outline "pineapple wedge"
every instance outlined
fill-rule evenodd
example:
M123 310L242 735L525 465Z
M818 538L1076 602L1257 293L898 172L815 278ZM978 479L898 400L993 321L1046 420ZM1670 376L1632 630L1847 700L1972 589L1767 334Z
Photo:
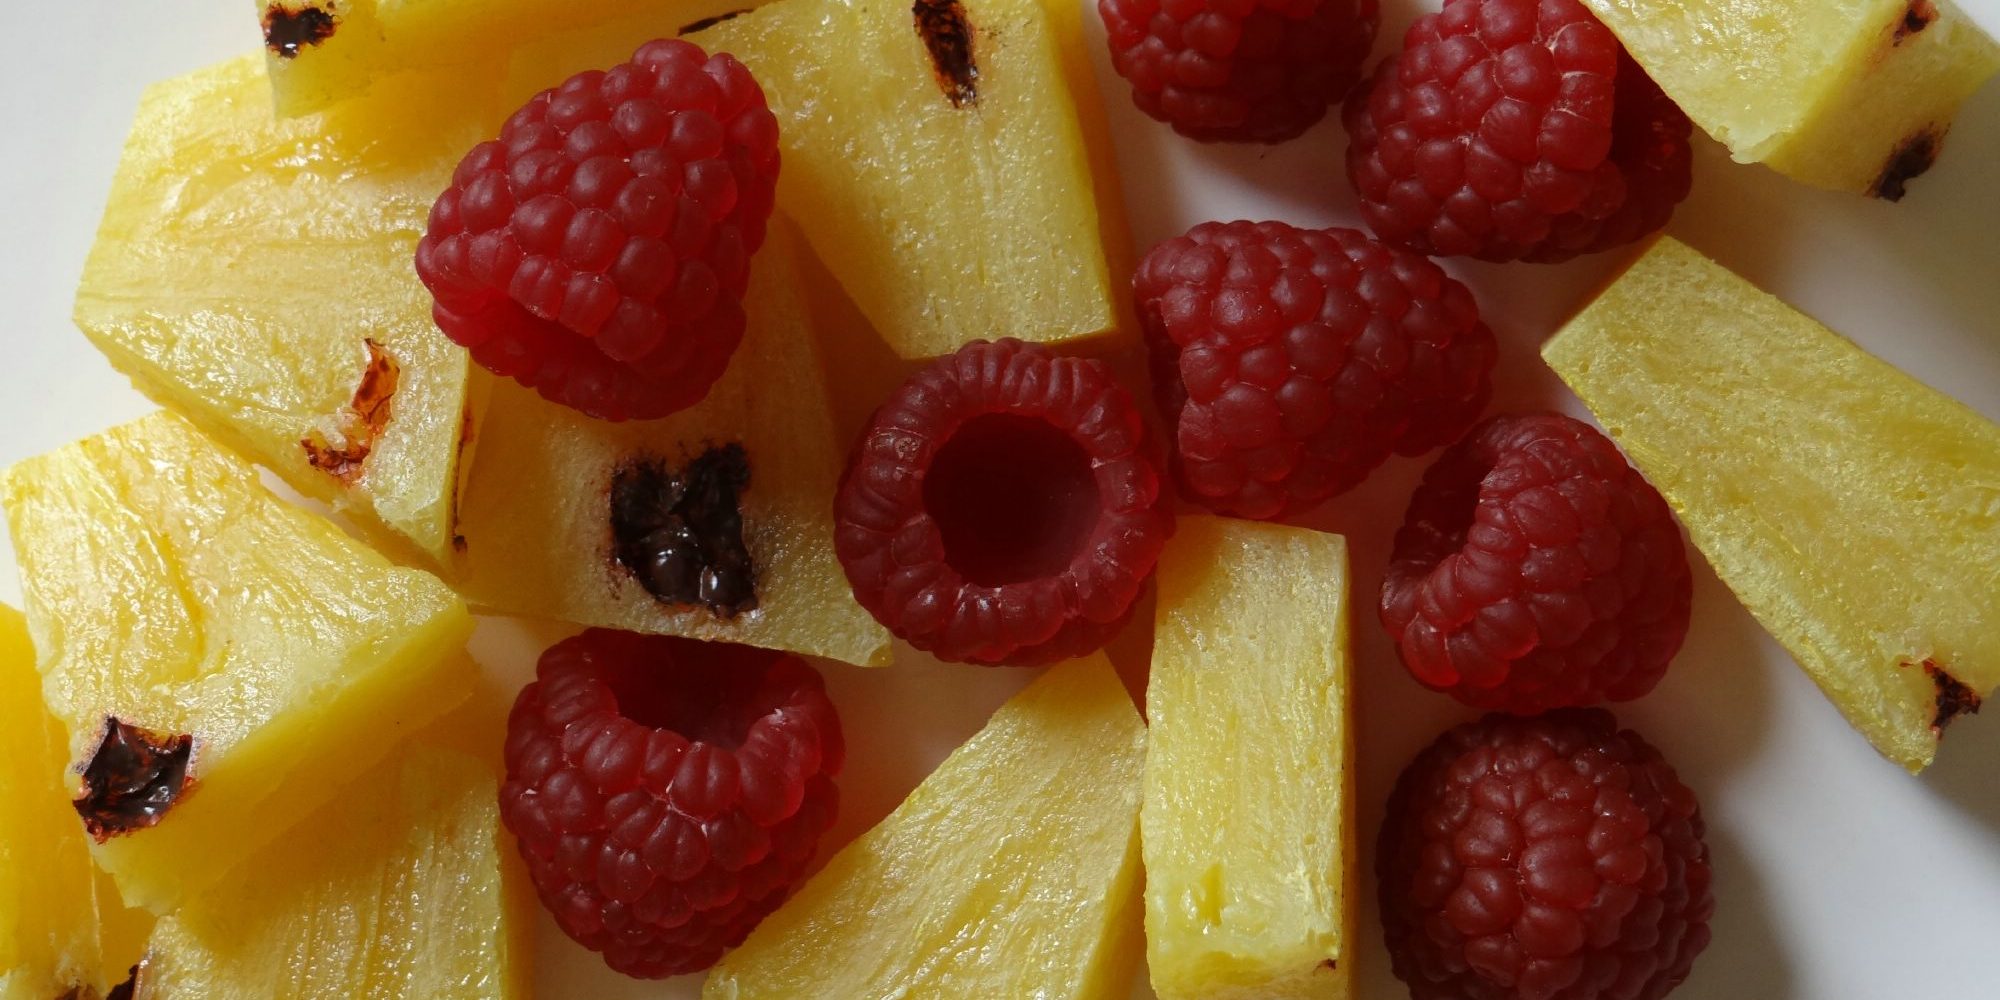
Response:
M219 440L274 470L302 494L333 502L437 561L449 555L463 429L475 418L483 379L473 381L467 355L436 330L411 260L431 205L462 154L494 127L498 109L472 78L408 77L322 115L276 122L260 60L248 57L154 86L142 101L75 304L75 321L113 364L154 400L187 416Z
M906 359L949 354L968 341L1002 335L1049 343L1090 341L1121 329L1125 295L1119 282L1131 255L1114 178L1109 151L1093 83L1086 77L1078 5L1050 0L1054 14L1035 0L923 0L914 21L910 3L881 0L782 0L687 34L705 49L733 53L754 71L780 121L784 160L778 191L780 208L797 221L814 250L890 346ZM680 17L648 13L516 52L507 93L519 101L575 72L624 60L645 39L677 32ZM970 48L970 63L953 64L959 41Z
M134 1000L527 1000L532 995L528 966L535 912L512 844L499 829L497 776L492 764L460 751L423 742L380 764L360 782L369 792L324 807L280 843L268 845L240 871L159 923L135 977Z
M1544 355L1678 511L1693 540L1722 578L1879 751L1915 773L1931 763L1948 725L2000 685L2000 634L1992 626L2000 585L2000 427L1904 374L1677 241L1662 239L1543 348Z
M748 295L749 325L736 362L699 406L659 421L614 424L589 419L511 383L497 385L480 435L491 459L472 469L460 518L464 547L455 564L454 582L470 601L505 613L553 618L569 622L770 647L866 665L886 665L891 654L891 635L855 601L833 553L830 498L844 462L846 444L836 436L813 333L814 319L802 300L798 239L781 223L755 259ZM742 539L755 572L755 607L733 615L654 596L619 556L622 542L641 532L616 517L618 486L640 468L685 471L697 457L731 444L741 446L750 478L739 498Z
M2000 47L1948 0L1584 0L1677 104L1742 162L1761 162L1805 184L1899 200L1908 182L1931 167L1960 104L2000 67Z
M127 903L165 914L336 793L385 752L390 740L434 718L469 695L476 671L462 649L472 623L463 605L439 581L420 571L397 568L316 516L283 503L264 489L252 467L208 441L186 420L161 412L16 466L0 478L48 706L65 727L69 793L94 838L96 862L114 877Z
M1102 655L1057 666L1001 708L979 734L953 754L886 819L847 847L709 973L704 1000L852 1000L858 998L1121 1000L1128 995L1139 951L1139 867L1137 821L1145 730L1123 686Z
M0 1000L49 1000L62 997L102 997L124 974L109 967L100 945L96 881L88 846L60 776L66 759L60 729L45 712L25 619L11 607L0 606Z
M1346 1000L1353 992L1358 872L1350 674L1347 551L1342 537L1291 527L1203 517L1183 519L1161 561L1152 672L1147 690L1148 739L1142 819L1146 886L1146 933L1151 981L1161 1000Z

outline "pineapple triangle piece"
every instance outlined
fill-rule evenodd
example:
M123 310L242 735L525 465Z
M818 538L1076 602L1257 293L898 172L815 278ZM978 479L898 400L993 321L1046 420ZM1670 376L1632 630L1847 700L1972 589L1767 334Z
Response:
M260 59L248 57L155 85L142 100L75 303L75 320L92 341L140 390L280 476L302 494L330 502L435 561L449 555L463 431L477 416L479 389L465 353L437 331L411 260L433 199L444 189L458 158L494 125L489 80L410 76L321 115L276 121Z
M891 636L854 598L833 552L832 496L847 447L835 430L814 333L815 318L803 298L799 240L781 223L756 257L748 293L749 325L735 362L700 405L662 420L613 424L584 417L510 383L496 385L481 430L483 460L472 468L461 512L462 550L455 561L453 581L470 601L505 613L774 648L865 665L885 665L891 653ZM711 608L683 590L660 589L645 542L669 497L648 495L733 449L748 479L732 494L753 573L754 608Z
M1358 871L1349 640L1349 581L1345 540L1336 535L1277 525L1201 517L1183 519L1160 564L1153 663L1147 690L1148 739L1142 824L1146 873L1146 932L1151 981L1161 1000L1331 1000L1353 996Z
M463 605L440 581L420 571L395 567L321 518L280 501L260 484L254 469L172 414L158 413L8 469L0 486L21 571L45 701L66 730L62 776L94 843L95 861L115 878L127 903L165 914L257 847L274 839L385 754L389 742L465 700L476 672L462 650L472 622Z
M1119 1000L1127 996L1138 955L1140 877L1136 826L1145 728L1109 662L1100 655L1057 666L1001 708L983 730L941 764L889 817L848 846L711 971L702 995L708 1000L852 1000L856 998Z
M1915 773L1930 764L1949 725L2000 686L2000 634L1992 626L2000 584L2000 426L1911 378L1681 243L1663 238L1543 348L1543 355L1679 512L1691 538L1723 579L1880 752Z

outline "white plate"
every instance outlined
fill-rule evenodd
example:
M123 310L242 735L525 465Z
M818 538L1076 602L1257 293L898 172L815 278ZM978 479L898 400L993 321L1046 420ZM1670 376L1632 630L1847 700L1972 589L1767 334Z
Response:
M1719 904L1714 941L1677 997L1755 1000L1976 1000L2000 995L1989 960L2000 923L2000 717L1961 721L1929 774L1916 780L1876 756L1705 568L1699 569L1691 640L1659 690L1618 714L1664 749L1706 804ZM150 410L70 326L70 301L138 93L146 83L242 52L257 42L245 0L8 0L0 14L0 342L0 464L41 452ZM1993 194L2000 154L2000 86L1988 86L1967 108L1939 166L1898 206L1799 188L1762 169L1735 165L1705 138L1697 145L1696 190L1669 230L1934 386L2000 419L2000 199ZM1127 194L1141 247L1209 218L1277 218L1308 225L1357 223L1339 161L1345 140L1332 122L1279 149L1196 147L1137 114L1099 52L1098 71L1128 179ZM905 660L888 671L826 668L853 740L837 844L881 816L1025 678L1022 674ZM1446 264L1472 286L1504 345L1497 408L1579 408L1535 357L1535 347L1616 265L1615 254L1558 267ZM1357 623L1363 830L1373 831L1390 781L1417 748L1469 713L1406 678L1380 630L1365 613ZM1399 459L1314 522L1351 536L1363 610L1369 608L1393 528L1423 462ZM544 923L538 978L542 998L694 998L699 979L640 984L611 973ZM475 650L498 671L524 678L545 635L497 621L483 627ZM1371 925L1359 943L1366 998L1402 996ZM1383 52L1424 3L1387 0ZM2000 0L1961 0L1989 28L2000 27ZM19 602L14 575L0 570L0 599Z

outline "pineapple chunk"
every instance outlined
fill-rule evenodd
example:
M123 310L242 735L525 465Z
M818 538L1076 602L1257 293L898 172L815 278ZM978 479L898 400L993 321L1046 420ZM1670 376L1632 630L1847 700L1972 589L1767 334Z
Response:
M835 433L813 333L813 320L801 299L797 238L780 224L756 258L748 294L749 326L738 358L700 406L661 420L615 424L589 419L510 383L495 387L480 444L492 458L472 469L462 512L463 552L458 559L454 581L470 601L505 613L777 648L865 665L885 665L891 653L889 633L855 601L833 553L831 496L844 461L845 445ZM743 447L750 479L740 498L743 540L755 570L757 607L731 615L656 598L618 558L620 535L631 532L613 514L616 481L648 462L683 471L695 457L727 443Z
M947 355L970 340L1002 335L1049 343L1091 340L1119 329L1125 297L1111 264L1130 261L1114 170L1093 174L1093 166L1111 166L1094 85L1084 71L1080 16L1073 2L1052 15L1035 0L923 0L916 20L907 0L782 0L687 35L708 50L733 53L754 71L780 121L784 159L778 205L801 225L812 247L890 346L907 359ZM679 18L649 13L517 52L507 93L518 101L576 71L624 60L641 40L677 31ZM972 64L952 65L949 28L964 32ZM933 47L916 27L919 22L947 29Z
M45 712L26 624L19 611L0 605L0 1000L46 1000L66 996L102 996L123 973L113 974L100 949L94 873L86 841L60 777L65 760L60 730Z
M276 122L259 60L249 57L154 86L143 99L76 302L75 320L88 336L142 391L281 476L299 492L334 503L407 539L414 548L440 561L449 553L462 432L480 402L466 355L437 331L411 259L434 197L445 187L458 158L493 126L494 108L471 80L408 77L370 97L313 117Z
M1152 984L1162 1000L1330 1000L1352 996L1358 872L1349 650L1347 550L1342 537L1296 528L1203 517L1183 519L1161 562L1152 672L1147 690L1148 740L1142 825L1146 873L1146 935Z
M1001 708L979 734L953 754L885 820L848 846L711 971L702 994L708 1000L848 1000L859 997L1074 1000L1121 1000L1128 995L1138 956L1140 874L1137 824L1145 730L1110 663L1100 655L1057 666Z
M271 496L250 466L214 445L183 419L161 412L13 467L0 484L18 555L47 706L66 727L71 795L96 839L95 855L129 903L162 914L219 878L227 868L328 799L385 752L390 739L436 717L469 695L476 671L462 649L472 623L462 604L431 575L393 566L327 522Z
M1948 0L1584 0L1688 115L1744 162L1760 162L1807 184L1898 200L1908 182L1931 167L1960 104L2000 67L2000 48Z
M2000 588L2000 427L1918 382L1678 242L1664 238L1543 348L1544 355L1679 512L1692 539L1724 580L1878 750L1915 773L1931 763L1946 727L2000 685L2000 633L1991 626Z
M181 998L267 998L274 1000L522 1000L531 996L528 967L534 913L512 844L504 840L498 817L498 781L492 765L469 754L425 743L405 749L356 783L366 791L329 804L232 875L159 924L136 976L134 1000Z

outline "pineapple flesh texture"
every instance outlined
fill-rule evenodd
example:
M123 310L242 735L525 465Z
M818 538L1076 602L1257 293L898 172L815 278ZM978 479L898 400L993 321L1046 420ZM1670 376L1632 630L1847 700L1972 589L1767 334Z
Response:
M848 846L710 972L704 1000L849 1000L860 997L896 997L905 1000L985 1000L1032 997L1041 1000L1121 1000L1129 994L1140 950L1138 810L1145 730L1123 686L1106 660L1100 655L1056 666L1000 709L984 729L945 761L883 822Z
M330 797L385 752L390 743L467 698L477 675L462 649L472 623L462 603L431 575L392 565L313 514L281 502L258 482L255 469L211 443L183 419L161 412L13 467L0 484L21 568L45 701L65 727L70 798L91 798L86 766L96 758L113 719L166 741L191 737L183 783L166 771L156 777L169 796L156 822L106 826L93 852L129 904L165 914Z
M1880 752L1915 773L1931 763L1947 726L2000 685L2000 634L1991 627L2000 588L2000 426L1904 374L1677 241L1662 239L1543 348L1543 355L1678 511L1693 540L1722 578Z
M843 465L845 446L834 430L810 312L802 300L798 239L781 223L756 257L746 303L750 322L735 361L701 405L659 421L615 423L592 420L512 384L496 385L480 435L488 460L472 468L462 511L463 550L453 580L469 601L504 613L775 648L865 665L885 665L891 656L891 636L854 598L834 554L831 496ZM679 469L709 446L741 443L751 463L749 485L741 497L744 540L756 568L758 607L727 619L701 607L661 603L616 560L610 497L615 476L636 461L660 461Z
M1344 1000L1352 995L1357 887L1347 554L1341 536L1289 527L1203 517L1183 519L1161 562L1152 672L1147 690L1148 741L1142 826L1146 873L1146 938L1153 987L1162 1000Z
M0 605L0 1000L49 1000L65 996L100 997L124 974L112 975L100 947L94 873L87 842L60 776L66 760L60 730L44 709L33 650L21 612Z
M1699 124L1743 162L1761 162L1793 178L1815 186L1898 199L1909 180L1930 168L1960 104L2000 67L2000 47L1948 0L1584 0L1661 86Z
M504 841L498 818L498 780L492 764L458 750L419 742L379 765L358 784L368 790L328 805L221 883L158 924L135 980L137 1000L527 1000L533 907L511 843Z
M437 330L411 261L433 200L445 188L458 158L494 125L490 94L480 91L474 74L452 79L411 77L321 115L278 121L259 59L247 57L154 86L143 98L76 301L75 320L98 348L146 394L279 475L302 494L333 503L436 561L449 553L463 427L475 417L483 380L473 380L468 357Z

